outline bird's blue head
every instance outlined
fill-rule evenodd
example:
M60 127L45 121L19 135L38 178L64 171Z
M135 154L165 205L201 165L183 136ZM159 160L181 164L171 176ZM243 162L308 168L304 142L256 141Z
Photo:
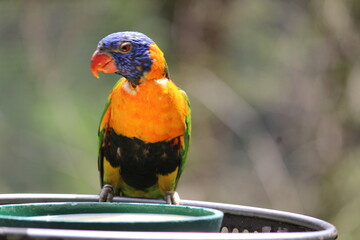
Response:
M91 69L94 76L98 78L98 71L106 73L116 73L121 75L124 77L134 85L139 85L145 79L158 79L168 77L167 65L162 52L152 39L141 33L135 32L116 32L118 33L113 33L103 38L99 43L96 50L93 55L91 61Z

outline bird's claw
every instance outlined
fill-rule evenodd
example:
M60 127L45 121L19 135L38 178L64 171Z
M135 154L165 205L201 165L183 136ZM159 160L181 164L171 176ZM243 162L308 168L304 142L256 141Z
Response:
M99 202L112 202L114 195L114 191L112 186L107 184L103 186L99 195Z
M180 205L180 199L179 194L175 191L166 191L164 195L164 198L167 204L174 205Z

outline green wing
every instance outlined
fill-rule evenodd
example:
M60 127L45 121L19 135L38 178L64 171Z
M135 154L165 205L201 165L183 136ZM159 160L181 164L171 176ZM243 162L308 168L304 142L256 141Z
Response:
M178 173L177 177L177 181L178 181L185 167L188 153L190 143L191 139L191 108L189 99L185 91L181 90L179 90L183 93L183 97L184 96L188 106L188 113L185 119L185 122L186 126L184 132L184 143L181 150L181 154L182 160Z
M109 97L106 103L104 111L103 111L99 126L98 131L98 147L99 151L98 156L98 168L100 175L100 180L101 188L103 185L103 177L104 173L103 166L104 157L103 150L103 142L106 136L106 134L108 127L109 127L107 123L108 123L109 119L104 119L105 117L109 118L109 114L106 113L111 110L110 109L109 106L110 108L111 101L110 97ZM107 122L106 124L102 124L103 121Z
M110 114L109 112L110 110L112 91L109 96L105 105L105 108L102 114L102 116L99 124L98 133L98 146L99 150L98 161L98 169L100 173L100 178L101 188L103 185L103 178L104 174L103 165L104 158L103 149L103 142L106 136L107 131L108 133L109 123ZM114 85L112 92L119 84L121 84L126 79L122 78Z
M103 147L103 143L104 141L109 128L109 122L111 114L110 112L111 110L110 106L112 101L111 96L112 98L112 92L115 90L120 83L121 85L124 80L125 82L125 78L122 78L118 80L118 81L114 86L106 102L104 111L103 111L98 130L98 146L99 150L98 161L98 169L100 173L100 179L101 187L103 186L104 182L104 173L103 164L104 158Z

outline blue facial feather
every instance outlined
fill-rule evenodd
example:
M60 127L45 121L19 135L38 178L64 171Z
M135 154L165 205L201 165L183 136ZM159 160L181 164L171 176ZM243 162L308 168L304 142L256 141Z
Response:
M113 33L105 37L99 42L98 46L98 50L105 53L111 54L111 55L115 61L115 64L118 70L116 73L121 75L128 79L131 82L135 84L140 84L140 79L145 73L150 71L151 67L153 61L149 55L149 47L151 43L154 43L154 41L145 35L141 33L135 32L116 32L118 33ZM124 42L130 42L132 45L132 50L128 53L123 53L119 52L119 46Z

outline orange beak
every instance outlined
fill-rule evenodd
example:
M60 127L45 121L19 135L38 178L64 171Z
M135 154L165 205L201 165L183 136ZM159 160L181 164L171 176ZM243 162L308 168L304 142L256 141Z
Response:
M106 54L100 53L97 49L92 56L91 61L91 70L93 74L96 78L99 78L99 76L98 72L109 73L113 73L118 71L115 65L114 61L112 57Z

